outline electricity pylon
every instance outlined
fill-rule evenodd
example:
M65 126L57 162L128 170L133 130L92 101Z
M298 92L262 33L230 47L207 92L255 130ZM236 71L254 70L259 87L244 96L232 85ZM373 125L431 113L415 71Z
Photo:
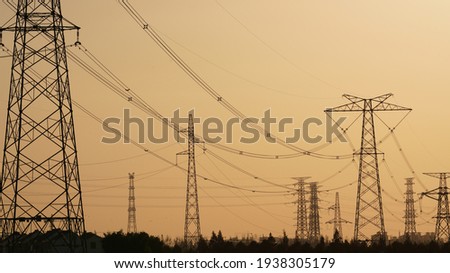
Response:
M440 179L439 187L433 190L421 193L421 197L426 196L439 202L436 215L434 218L436 218L435 235L435 240L438 242L448 242L450 239L450 227L449 223L450 219L448 197L449 193L447 185L447 178L450 174L450 172L445 172L441 173L423 173L426 175L436 178ZM433 196L437 194L437 198Z
M9 95L7 113L0 193L0 218L2 238L7 243L7 251L15 252L20 251L71 252L86 251L86 246L81 236L85 231L85 227L72 106L65 41L65 30L79 30L62 17L60 0L45 0L39 1L17 0L16 24L0 29L0 31L14 31L14 44Z
M380 181L378 157L380 153L377 148L375 132L375 125L374 118L376 112L393 111L410 111L412 109L385 102L392 94L386 94L374 98L366 99L350 95L343 96L351 102L347 104L326 110L324 112L362 112L363 120L362 125L361 148L354 154L359 156L359 167L357 193L354 234L354 240L371 240L370 232L379 236L380 240L385 240L386 238Z
M296 226L295 239L305 241L308 237L308 229L307 220L308 216L307 214L306 199L305 180L311 177L294 177L293 179L297 181L297 219L296 217L297 222Z
M137 233L136 215L135 196L135 191L134 193L135 188L134 184L135 174L133 173L129 173L129 199L128 214L128 218L127 233Z
M188 167L186 195L185 220L184 233L184 242L187 248L191 248L196 246L201 236L200 221L199 207L198 200L197 179L196 174L195 151L195 144L202 142L195 136L193 115L190 113L187 133L188 137L188 150L177 154L178 155L188 155Z
M311 182L310 185L310 204L309 225L309 229L308 240L311 242L317 242L320 238L320 225L319 206L318 201L319 203L318 192L318 187L317 182Z
M416 214L414 204L415 203L414 198L414 193L413 186L414 184L413 179L415 178L406 178L406 198L405 202L406 206L405 213L404 219L405 217L405 230L404 234L406 238L410 240L414 240L417 232L416 229Z
M326 222L328 224L333 224L334 228L334 232L336 232L337 231L339 235L339 239L343 240L342 239L344 238L343 233L342 227L342 223L352 223L342 218L341 219L340 204L339 198L339 194L340 193L336 192L335 199L335 204L328 209L330 209L334 210L334 217L333 219Z

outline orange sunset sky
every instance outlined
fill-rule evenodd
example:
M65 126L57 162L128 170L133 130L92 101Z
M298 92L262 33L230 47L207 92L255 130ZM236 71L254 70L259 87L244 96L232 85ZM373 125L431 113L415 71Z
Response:
M348 103L341 95L346 93L364 97L373 97L387 93L395 94L389 102L412 108L412 112L394 132L411 167L405 161L391 135L378 147L384 154L385 161L380 163L386 231L393 236L403 232L405 178L416 176L415 192L436 189L439 181L421 173L450 171L449 115L450 85L450 2L443 0L354 1L252 0L154 0L146 1L130 0L136 9L186 63L223 97L247 116L261 118L268 108L277 118L292 117L298 126L307 118L318 118L325 121L324 109ZM320 181L321 232L331 238L332 226L324 223L333 218L333 212L327 209L334 204L335 188L340 188L342 218L354 222L357 170L357 164L350 159L330 160L307 157L273 160L252 158L216 149L207 145L208 149L260 179L256 179L223 163L197 147L197 172L226 184L270 193L246 192L198 178L201 229L205 237L220 229L226 237L269 234L281 235L284 229L293 238L295 229L296 197L280 187L265 183L262 179L283 185L295 183L290 177L311 176L310 181ZM186 174L131 144L102 144L101 138L108 135L99 124L75 106L74 111L86 225L87 229L101 234L109 231L126 230L128 202L128 172L136 174L137 229L153 235L183 236ZM166 117L171 117L178 108L184 117L193 108L199 118L217 117L225 122L234 116L191 80L129 16L116 0L61 1L64 17L81 27L80 38L81 44L150 105ZM69 59L72 99L102 119L109 117L122 117L124 109L130 109L133 116L147 119L146 115L93 78ZM3 148L11 60L0 51L0 144ZM418 232L434 231L435 200L425 199L416 203ZM276 144L268 144L262 140L252 145L235 142L226 145L236 149L265 154L287 154L293 151ZM178 144L171 138L167 144L144 143L146 148L175 163L177 153L186 149L186 144ZM347 143L333 143L319 152L329 155L352 154L352 147ZM360 145L361 123L359 119L349 130L349 139L356 148ZM389 126L394 126L404 115L396 113L384 113L379 115ZM0 5L0 16L2 25L15 15L3 1ZM389 135L388 128L376 119L377 138ZM348 127L359 114L335 114L336 118L342 116L348 117L342 127ZM3 42L10 50L13 46L13 33L3 33ZM309 144L302 140L295 146L311 150L325 143ZM73 45L76 41L76 32L66 32L66 44ZM344 237L353 237L353 224L345 224ZM84 60L89 61L80 50L73 46L68 49ZM324 135L324 126L314 128L312 133ZM131 138L138 140L136 127L132 127ZM185 167L187 158L178 158L178 163ZM244 134L236 129L234 139ZM201 127L196 126L197 133L202 134Z

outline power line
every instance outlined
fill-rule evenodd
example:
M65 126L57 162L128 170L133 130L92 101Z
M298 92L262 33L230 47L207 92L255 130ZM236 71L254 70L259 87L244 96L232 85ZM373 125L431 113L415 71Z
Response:
M248 27L240 20L228 9L222 4L221 4L219 0L215 0L216 4L223 10L232 18L252 36L267 48L299 71L322 83L323 84L337 90L342 90L342 88L338 87L337 86L326 81L317 76L294 63L288 58L282 54L277 50L266 42Z
M168 164L181 170L184 172L187 172L187 169L186 169L150 150L141 144L125 136L121 132L121 137L127 138L131 142L129 143L133 145L145 152ZM251 192L256 193L282 193L279 191L266 191L250 189L245 188L231 185L215 180L199 174L196 175L204 180L223 186L239 190ZM81 105L75 101L73 101L73 105L74 105L86 114L101 124L103 121L97 116Z
M83 68L87 72L95 78L106 85L110 89L124 98L126 98L130 101L135 101L122 92L122 89L124 89L128 92L134 95L135 93L124 84L121 80L93 55L89 53L87 49L78 42L77 42L80 49L86 54L99 66L111 77L122 86L117 88L114 83L104 77L98 72L82 60L68 51L69 55L73 57L73 60ZM277 185L277 184L261 178L255 176L238 167L231 163L221 158L221 161L225 162L245 173L255 178L256 179L261 180L270 184ZM79 108L89 116L102 123L101 119L97 117L90 112L79 104L75 102L73 104ZM147 109L156 117L163 117L154 110L151 106L147 105ZM175 129L180 133L185 133L177 127L173 129ZM143 104L147 104L139 97L136 95ZM163 122L166 119L160 118ZM142 148L142 144L138 146ZM122 134L122 137L127 137ZM132 143L136 144L133 140ZM144 149L145 152L148 149Z
M412 166L399 142L397 137L396 136L394 132L393 135L392 133L396 145L397 145L399 152L400 152L403 159L407 165L414 177L419 183L425 191L428 191L427 187L424 184L421 180Z
M382 161L382 163L385 167L388 172L389 175L391 179L394 183L394 185L396 188L399 194L402 196L403 194L402 190L400 188L399 183L398 183L385 158L383 158Z
M239 208L240 207L251 207L252 205L247 203L235 204L230 204L224 205L216 200L212 196L213 201L219 204L215 205L209 204L202 204L202 207L209 208L223 208L225 209L233 207ZM169 209L171 208L176 209L183 208L186 206L182 205L166 205L156 204L154 205L139 205L140 208L162 208ZM127 206L115 204L88 204L89 207L109 207L109 208L113 207L122 208ZM278 202L275 202L271 203L260 203L257 205L264 206L278 206L285 205L285 203ZM267 230L267 229L260 226L256 226L258 227ZM237 216L236 215L235 212L233 215ZM246 221L244 221L248 223L250 222Z
M180 200L185 199L185 196L163 195L142 195L138 194L136 195L140 198L147 199L168 200ZM102 198L123 199L123 195L116 195L94 194L86 194L83 196L89 197ZM218 199L240 199L246 201L246 200L241 197L242 196L234 195L214 195L213 198ZM279 194L276 194L272 195L259 195L253 196L250 198L265 198L284 197L284 195ZM249 202L245 202L251 206L253 203ZM208 196L206 197L202 197L202 199L205 198L211 198ZM122 185L126 185L126 182L125 184ZM202 189L205 190L207 189Z
M243 173L248 176L253 178L256 180L278 187L286 189L290 192L291 191L296 191L296 189L292 187L290 187L286 185L282 185L257 176L243 169L227 160L226 160L215 153L209 150L206 150L206 154L207 153L211 155L215 158L229 166Z
M148 155L146 154L141 154L132 156L129 157L112 160L98 162L94 162L88 163L79 164L79 166L95 166L108 164L121 162L126 161L133 159L139 158ZM122 176L121 178L123 178Z
M133 93L124 83L108 69L107 69L105 65L100 62L96 57L89 53L88 55L92 56L93 59L95 59L95 63L104 68L108 71L106 72L111 75L111 77L115 78L123 86L121 87L125 89L129 92ZM380 143L390 136L390 134L387 135L379 141ZM85 50L84 46L82 51L84 52L88 52L86 48ZM349 127L357 120L355 119L351 124ZM345 132L349 129L347 128L348 129L343 130L342 128L343 132ZM162 115L158 115L156 116L160 116ZM391 132L393 132L392 130Z
M158 170L146 173L141 173L146 176L144 176L134 181L136 182L147 179L147 178L155 176L170 169L174 168L174 166L169 166ZM109 186L97 186L99 189L92 190L88 191L84 191L84 193L95 192L102 191L119 187L128 184L126 183L120 183L122 184L118 184ZM92 181L102 181L117 180L127 178L126 176L122 177L116 177L112 179L105 179L107 178L102 179L98 179L82 180L87 182ZM145 174L150 174L148 175Z
M76 44L78 49L100 68L100 70L109 76L111 80L103 76L94 68L82 59L74 54L72 51L68 50L68 56L78 65L90 75L126 101L146 113L155 118L159 121L173 129L179 134L184 135L182 131L177 124L172 123L144 100L135 92L125 84L109 69L85 47L78 40ZM308 151L301 151L289 154L277 154L273 155L267 154L257 153L241 150L217 143L207 143L209 146L242 156L263 159L274 159L274 160L295 158L305 156L309 156L320 157L316 152L330 145L333 141L323 144ZM350 155L336 155L327 159L341 159L350 158Z
M287 223L277 217L277 216L286 217L283 215L281 215L273 213L268 211L262 207L257 205L252 199L255 195L252 195L251 198L243 192L240 192L241 195L242 193L242 197L237 195L235 196L249 203L254 205L254 207L268 215L273 218L282 223L287 224ZM208 155L209 154L205 154L210 163L214 166L217 171L219 171L230 184L235 185L233 181L222 171ZM272 197L276 197L276 196L280 197L284 197L290 193L283 193L281 194L274 194L269 196ZM234 193L231 189L227 189L231 192ZM264 196L268 197L268 194Z
M259 82L249 79L230 70L225 68L222 66L204 57L198 53L182 44L171 37L157 28L153 27L154 29L168 40L169 40L198 58L211 65L241 80L266 90L280 94L288 96L298 97L308 99L322 99L320 98L316 98L305 96L300 94L287 91L267 86Z
M206 92L216 101L235 116L242 120L248 118L240 111L230 103L212 87L199 75L176 53L140 14L127 0L118 0L119 3L132 18L144 31L177 65ZM327 155L318 153L314 151L309 151L295 146L284 141L284 140L277 137L270 136L279 144L298 153L299 156L304 155L324 159L339 159L350 158L354 155ZM256 124L250 123L249 125L264 135L269 134L262 127Z

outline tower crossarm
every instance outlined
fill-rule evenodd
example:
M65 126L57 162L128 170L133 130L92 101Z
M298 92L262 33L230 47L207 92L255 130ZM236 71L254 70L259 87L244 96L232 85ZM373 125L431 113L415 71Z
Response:
M445 178L450 177L450 172L444 172L440 173L424 173L424 175L425 175L436 178L440 179L441 178Z
M439 198L434 196L437 196L445 194L445 192L448 192L449 188L447 187L442 188L444 191L444 193L442 193L440 188L438 188L425 192L420 193L420 198L423 198L425 196L431 199L438 200Z
M360 98L352 95L346 94L342 96L351 102L349 103L335 107L326 109L325 112L360 112L369 110L371 111L411 111L413 109L386 102L386 100L393 95L389 93L384 95L379 96L369 99ZM368 110L366 106L366 102L371 102Z
M421 199L424 195L425 196L429 197L436 194L439 194L439 188L438 188L424 192L420 193L420 194Z
M351 224L352 222L341 218L339 221L334 220L336 219L331 219L331 220L324 222L327 224L342 223L347 224Z

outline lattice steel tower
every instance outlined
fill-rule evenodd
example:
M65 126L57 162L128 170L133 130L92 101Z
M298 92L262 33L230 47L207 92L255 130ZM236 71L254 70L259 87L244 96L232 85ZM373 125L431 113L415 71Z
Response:
M297 220L295 236L296 240L306 240L308 237L308 232L307 219L308 217L307 212L306 199L305 180L311 177L294 177L293 179L297 181L297 215L296 220Z
M380 240L385 240L386 236L382 200L379 170L378 157L380 153L377 149L374 118L376 112L387 111L411 111L411 109L385 102L392 94L387 94L369 99L365 99L350 95L343 95L350 103L337 107L325 110L325 112L362 112L363 119L362 126L361 149L354 154L359 156L359 168L356 205L354 236L354 240L371 240L371 235L377 234Z
M448 242L450 239L450 227L449 223L450 219L449 206L448 197L449 193L447 185L447 178L450 174L450 172L445 172L441 173L424 173L426 175L440 179L439 187L433 190L425 192L420 195L425 196L433 199L438 201L437 214L436 212L435 240L439 242ZM433 196L437 194L437 198Z
M334 231L338 231L340 239L341 239L345 238L343 236L342 223L350 223L350 222L346 220L341 218L340 205L339 197L339 193L337 192L336 191L335 199L335 203L330 209L334 210L334 217L333 219L326 222L328 224L333 224L334 228Z
M414 206L415 201L414 198L414 193L413 186L414 184L413 179L415 178L406 178L406 198L405 202L406 206L405 213L404 219L405 217L405 230L404 234L407 239L413 240L415 237L417 232L416 229L416 214Z
M195 151L195 144L201 141L195 136L193 115L190 113L187 133L188 137L188 150L177 154L180 155L188 155L188 170L187 179L186 198L185 217L184 236L184 240L186 247L191 248L196 246L201 236L200 221L199 209L198 200L197 179L196 174Z
M317 242L320 238L320 225L319 206L318 201L319 203L318 192L318 187L317 182L311 182L310 185L310 206L309 223L309 227L308 240L312 242Z
M135 188L134 184L135 174L133 173L129 173L129 199L128 214L128 218L127 233L137 233L136 215L135 196Z
M85 250L85 245L79 237L85 232L85 228L72 107L64 32L68 30L80 29L76 26L70 25L62 18L60 0L43 0L37 1L17 0L16 24L0 29L0 31L14 31L14 41L9 98L8 103L0 193L1 205L0 217L2 237L7 243L8 251L54 251L72 252ZM22 239L31 233L42 234L52 232L46 238L46 246L34 240L26 250Z

